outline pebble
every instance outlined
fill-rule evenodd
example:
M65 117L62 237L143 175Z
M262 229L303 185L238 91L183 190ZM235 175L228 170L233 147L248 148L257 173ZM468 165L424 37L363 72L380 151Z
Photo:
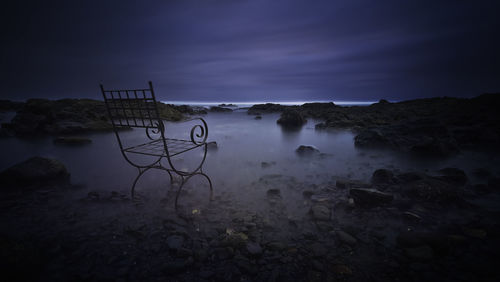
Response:
M339 230L335 232L337 236L337 237L341 242L346 244L352 246L356 245L357 241L358 240L349 234L341 230Z

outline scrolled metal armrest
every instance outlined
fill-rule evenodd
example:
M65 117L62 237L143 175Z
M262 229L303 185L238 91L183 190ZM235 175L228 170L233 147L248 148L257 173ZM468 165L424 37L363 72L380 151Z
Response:
M197 124L192 127L190 133L190 139L194 144L199 145L205 144L208 136L208 127L206 121L202 118L191 118L193 119L189 119L178 121L182 123L194 121L201 121L201 124Z

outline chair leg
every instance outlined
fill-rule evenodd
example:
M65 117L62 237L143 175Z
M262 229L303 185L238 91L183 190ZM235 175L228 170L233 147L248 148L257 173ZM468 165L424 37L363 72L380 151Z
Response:
M131 191L131 197L134 198L135 191L135 187L139 179L144 173L145 172L151 168L149 167L147 168L143 170L142 170L139 168L138 167L139 173L135 179L132 186Z
M185 181L184 176L181 176L182 179L181 184L176 194L175 203L175 208L177 211L178 205L178 199L181 191L184 185L187 181L187 178ZM189 177L188 178L189 180Z
M210 192L210 199L208 200L212 201L213 199L213 186L210 178L205 173L201 172L197 172L197 173L190 175L186 178L183 177L185 176L181 176L182 180L181 184L177 192L175 200L175 209L177 209L178 205L178 199L181 191L185 183L192 177L196 175L200 175L204 176L207 180L209 184Z

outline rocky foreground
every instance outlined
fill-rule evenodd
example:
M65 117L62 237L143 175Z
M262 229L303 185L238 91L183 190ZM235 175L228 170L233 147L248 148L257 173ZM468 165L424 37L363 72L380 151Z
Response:
M484 170L476 172L483 178L483 184L471 185L464 171L454 168L445 168L434 174L411 172L398 173L383 169L376 170L369 183L348 179L336 179L320 185L309 184L283 175L268 175L240 188L241 194L218 193L210 204L201 208L192 209L189 200L197 191L188 191L182 197L183 206L177 211L173 209L173 190L162 200L140 198L131 200L128 195L115 191L86 191L70 184L68 172L59 161L35 157L1 172L0 181L3 193L0 203L0 239L2 274L5 281L94 281L111 280L128 281L431 281L499 281L500 271L497 266L500 258L500 208L495 200L500 198L500 182L497 173ZM257 194L255 203L246 201L246 193Z

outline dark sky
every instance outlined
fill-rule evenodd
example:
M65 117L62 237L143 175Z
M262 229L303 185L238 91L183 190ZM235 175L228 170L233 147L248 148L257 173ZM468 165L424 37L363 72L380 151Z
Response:
M320 100L353 101L386 99L395 100L436 96L472 97L485 92L500 92L500 1L395 1L269 0L223 1L87 1L17 1L15 6L2 6L1 98L20 100L32 97L60 98L67 97L100 98L99 82L110 88L143 87L151 79L161 100L266 101Z

